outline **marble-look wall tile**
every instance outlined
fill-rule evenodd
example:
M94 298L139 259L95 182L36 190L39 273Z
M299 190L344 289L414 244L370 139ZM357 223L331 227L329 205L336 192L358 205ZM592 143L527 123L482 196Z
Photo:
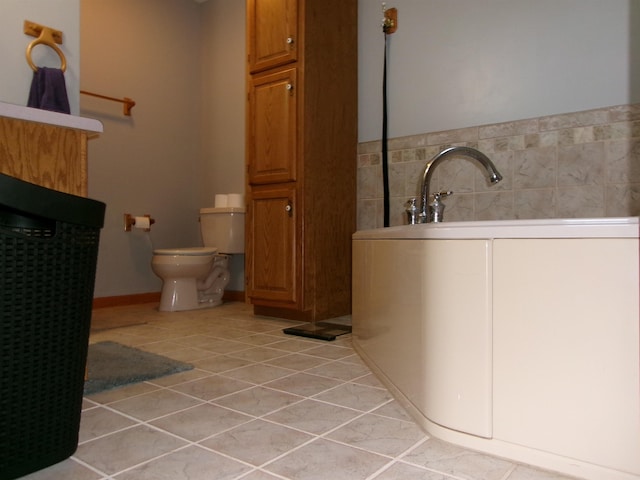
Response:
M640 183L640 140L629 141L621 140L609 142L607 153L607 161L608 183Z
M478 137L478 128L468 128L437 132L428 134L427 137L427 145L433 145L458 144L456 143L477 141Z
M595 218L605 216L605 208L604 187L600 185L579 186L563 188L558 188L557 193L557 198L556 213L558 218Z
M493 192L480 193L475 196L475 220L506 220L515 218L514 201L514 195L512 191L502 192L497 191Z
M473 159L451 158L433 170L431 192L451 190L455 193L444 200L446 221L569 217L640 216L640 104L634 104L451 130L389 139L390 199L390 224L397 225L406 223L406 201L412 197L419 197L423 171L427 162L445 148L455 145L477 148L490 157L503 176L503 180L494 186L490 184L483 169ZM383 227L383 203L381 141L362 142L358 149L358 229Z
M609 217L640 216L640 184L623 184L619 185L608 185L605 193L606 197L605 199L606 205L605 216Z
M515 218L523 219L556 218L555 212L556 200L555 190L551 188L546 189L532 189L516 190L514 204Z
M591 143L558 147L558 187L569 186L589 185L593 184L600 185L604 184L604 161L605 155L604 146L604 142Z
M518 135L534 134L538 132L538 119L529 119L527 120L523 120L484 126L479 127L479 138L484 139L488 138L503 137Z
M552 147L531 149L514 152L514 188L519 189L554 187L556 183L557 165L556 149Z

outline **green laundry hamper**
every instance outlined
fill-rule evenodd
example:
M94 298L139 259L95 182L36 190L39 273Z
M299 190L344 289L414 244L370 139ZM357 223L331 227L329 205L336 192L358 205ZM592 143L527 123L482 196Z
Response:
M83 392L100 229L103 225L105 205L97 201L52 190L0 174L0 480L13 479L57 463L71 456L77 448Z

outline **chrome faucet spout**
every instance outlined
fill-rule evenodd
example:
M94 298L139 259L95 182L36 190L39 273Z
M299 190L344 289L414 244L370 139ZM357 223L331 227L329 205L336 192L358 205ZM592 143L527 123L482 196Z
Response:
M502 176L493 163L487 156L478 150L470 147L456 146L444 150L432 158L426 165L423 172L421 189L420 218L420 223L426 223L430 222L429 207L428 208L429 201L430 183L435 167L447 158L457 156L463 156L471 158L479 162L482 167L488 172L490 184L495 184L502 180Z

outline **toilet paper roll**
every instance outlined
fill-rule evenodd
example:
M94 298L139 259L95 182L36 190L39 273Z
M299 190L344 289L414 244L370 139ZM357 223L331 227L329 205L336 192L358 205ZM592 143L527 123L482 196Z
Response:
M215 205L213 205L217 208L227 207L228 205L228 195L226 194L216 194L215 197Z
M141 229L149 229L151 224L150 222L150 218L149 217L141 216L138 216L134 217L135 222L134 224L134 228Z
M231 207L235 207L242 208L245 206L244 201L244 196L243 194L235 193L232 193L228 194L228 204L227 206Z

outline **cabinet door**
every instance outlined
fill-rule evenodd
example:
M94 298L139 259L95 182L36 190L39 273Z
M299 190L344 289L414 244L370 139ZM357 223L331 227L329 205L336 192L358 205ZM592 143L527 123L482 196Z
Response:
M247 20L249 63L249 69L251 73L296 61L298 36L297 25L297 0L247 0Z
M297 116L296 68L291 68L273 73L253 76L250 81L249 104L249 128L247 145L248 155L249 184L281 183L296 180Z
M277 186L259 187L252 188L248 227L247 263L249 267L248 284L248 294L254 304L276 306L295 304L297 300L296 272L298 263L297 248L297 235L296 188L295 183Z

